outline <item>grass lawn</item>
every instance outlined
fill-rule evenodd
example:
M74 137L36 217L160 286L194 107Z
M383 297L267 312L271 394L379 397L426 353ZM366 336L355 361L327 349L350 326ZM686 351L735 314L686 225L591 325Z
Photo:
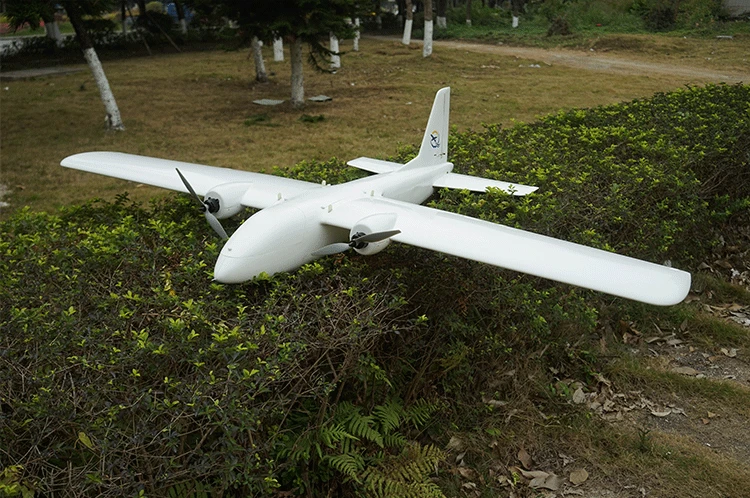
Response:
M9 201L14 208L28 205L34 209L48 209L97 196L111 198L125 189L141 200L163 192L60 168L58 162L69 154L93 150L111 150L256 171L289 166L303 160L349 159L363 155L384 158L394 154L400 146L418 144L436 90L443 86L452 86L451 124L459 130L478 129L485 123L529 122L536 117L562 109L597 106L650 95L703 81L671 75L627 76L585 71L552 64L529 68L538 61L459 50L437 49L431 59L422 59L420 48L390 41L362 39L360 52L351 52L351 44L343 43L343 67L335 74L320 73L306 67L306 96L324 94L334 98L330 103L309 103L301 112L288 106L264 107L252 103L260 98L289 99L289 63L273 62L269 48L266 54L271 83L256 84L252 63L246 51L218 51L164 55L107 61L104 66L127 128L124 133L106 133L103 128L104 112L94 81L87 69L77 74L3 83L0 112L2 183L10 187ZM301 120L303 115L324 116L322 121Z

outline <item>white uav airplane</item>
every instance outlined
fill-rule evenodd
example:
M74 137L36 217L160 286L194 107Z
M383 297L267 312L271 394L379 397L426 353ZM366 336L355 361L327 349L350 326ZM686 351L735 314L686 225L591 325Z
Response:
M448 128L450 88L442 88L437 93L418 156L405 165L363 157L349 161L349 165L377 174L340 185L317 184L263 174L112 152L92 152L77 154L63 159L62 166L189 193L197 200L214 230L228 240L221 251L214 269L215 280L225 283L242 283L264 272L268 274L292 270L316 258L353 249L361 254L372 255L382 250L393 240L643 302L659 305L671 305L682 301L690 289L691 276L688 272L484 221L419 205L433 194L435 188L447 187L482 192L491 187L519 196L533 192L537 188L453 173L453 164L447 161ZM234 215L246 207L260 208L228 238L218 220Z

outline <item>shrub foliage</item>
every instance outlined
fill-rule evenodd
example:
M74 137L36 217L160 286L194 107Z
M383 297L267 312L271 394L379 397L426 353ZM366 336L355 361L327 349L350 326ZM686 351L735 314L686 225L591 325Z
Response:
M439 407L443 420L462 423L454 414L489 389L498 370L521 360L586 373L592 368L587 339L597 322L603 296L411 247L394 246L372 259L351 256L324 259L293 272L234 286L211 283L211 268L220 248L187 199L173 197L147 207L131 205L124 196L114 203L95 202L49 214L22 210L0 225L0 387L0 489L9 495L34 492L59 496L186 495L194 493L248 496L283 490L312 495L442 496L429 476L441 458L445 436L429 420ZM747 224L750 217L750 86L692 88L614 106L562 112L531 124L454 135L449 148L458 171L541 186L539 192L519 200L497 191L484 195L442 190L430 201L433 206L658 261L670 259L687 269L708 252L725 224ZM310 180L346 181L359 173L335 161L303 164L286 174ZM610 311L622 301L606 297Z

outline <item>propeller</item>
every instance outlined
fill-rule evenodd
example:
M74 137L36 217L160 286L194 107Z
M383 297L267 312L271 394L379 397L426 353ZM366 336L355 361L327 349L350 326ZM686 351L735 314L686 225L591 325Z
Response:
M228 235L217 218L212 214L219 210L219 200L212 198L201 200L195 191L187 180L179 170L180 169L175 168L181 180L191 195L200 206L201 210L212 229L223 239L229 239Z
M370 243L383 241L402 232L399 230L389 230L387 231L375 232L368 234L362 232L358 232L353 235L349 243L334 243L326 246L312 253L312 256L319 257L341 253L353 248L356 249L362 249Z

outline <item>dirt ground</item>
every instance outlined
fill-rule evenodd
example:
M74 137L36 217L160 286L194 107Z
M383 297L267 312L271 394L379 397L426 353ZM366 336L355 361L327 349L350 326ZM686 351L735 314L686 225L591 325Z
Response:
M660 54L639 54L629 50L625 53L614 53L610 43L597 48L596 44L587 51L566 49L551 49L483 43L469 41L435 40L434 45L436 50L442 47L501 56L509 56L549 65L558 65L603 73L643 76L668 75L711 82L725 82L729 83L750 82L750 49L743 59L729 58L722 60L722 43L736 43L730 40L716 40L717 48L705 54L693 52L686 55L683 51L677 50ZM375 38L395 40L391 37L375 37ZM420 44L422 40L413 40L412 43Z

